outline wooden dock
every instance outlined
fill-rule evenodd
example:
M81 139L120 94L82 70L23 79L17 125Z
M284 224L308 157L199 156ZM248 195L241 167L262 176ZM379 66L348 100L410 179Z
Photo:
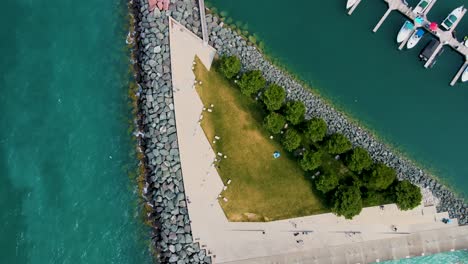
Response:
M436 57L437 59L437 57L439 53L443 47L443 45L441 42L436 48L431 56L426 62L424 65L425 68L429 68L433 62Z
M461 68L459 70L455 76L450 84L452 86L456 85L455 84L460 78L468 65L468 61L465 61L465 62Z
M427 20L427 15L438 0L433 0L423 13L419 14L414 13L412 8L407 5L405 1L401 0L383 0L388 4L388 9L372 31L377 32L392 11L398 11L415 24L415 28L412 33L419 28L423 28L440 41L440 44L424 66L427 68L431 65L444 45L448 45L463 56L465 60L465 62L456 75L450 84L453 86L458 80L463 73L468 64L468 47L467 47L453 36L453 32L468 10L465 8L462 14L453 25L450 30L446 31L439 28L437 31L432 31L428 29L431 22ZM426 20L421 24L417 24L415 20L419 15ZM403 49L410 37L409 37L400 44L399 49ZM361 1L358 1L348 14L352 14L354 10Z
M357 1L350 9L348 13L348 15L352 15L352 14L358 6L360 4L361 0L357 0Z
M394 10L389 8L381 19L378 23L373 30L374 33L378 31L378 30L386 19L387 19L388 15Z
M400 50L402 50L407 43L411 37L417 30L419 28L415 27L404 41L400 44L399 49Z

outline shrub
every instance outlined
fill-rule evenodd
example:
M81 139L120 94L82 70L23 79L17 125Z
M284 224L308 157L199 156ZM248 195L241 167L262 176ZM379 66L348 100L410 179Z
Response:
M338 186L339 182L338 177L335 173L329 173L331 174L327 174L321 175L317 178L315 182L316 186L316 189L324 193L326 193L334 189Z
M297 130L290 128L285 133L283 137L282 143L285 149L290 152L296 149L300 146L301 141L301 137Z
M286 122L284 117L277 113L273 112L264 118L264 122L263 123L265 128L271 133L276 134L280 133L281 130L284 126Z
M322 153L320 152L313 152L309 150L305 152L301 160L300 159L300 164L301 168L305 171L311 171L316 169L321 165L321 161Z
M239 72L241 68L241 63L238 57L234 56L222 56L220 60L219 68L221 73L227 78L230 79L237 75Z
M413 184L407 180L403 180L398 182L395 188L396 192L396 203L398 207L402 210L407 210L412 209L421 204L422 199L422 195L419 187Z
M364 181L367 188L371 190L384 190L386 189L395 181L396 177L396 173L394 169L389 167L384 164L380 163L374 165L370 173L365 174L364 177Z
M324 120L323 120L319 118L313 118L307 122L306 127L304 132L306 138L313 142L317 142L323 140L326 134L327 130L327 125Z
M263 94L263 101L269 111L274 111L280 109L286 97L286 93L284 89L282 87L275 84L271 84L265 91Z
M257 42L257 40L255 36L250 35L248 38L248 39L251 43L255 45Z
M362 209L362 200L360 191L358 186L340 186L335 193L333 200L332 212L333 212L339 216L343 216L347 219L352 219L356 215L360 213Z
M367 169L371 166L373 162L368 152L364 149L360 147L356 147L352 152L351 154L347 159L347 166L351 171L355 172L360 173L362 170Z
M261 71L257 70L256 70L244 73L238 83L240 89L243 94L249 96L257 92L262 88L264 87L266 82L263 76L262 75Z
M389 188L389 189L382 191L369 190L365 192L362 192L362 197L365 202L366 205L382 205L386 204L395 203L396 199L395 190Z
M306 109L303 103L299 101L290 101L286 104L285 115L286 119L294 125L298 124L304 120L304 116L306 111Z
M327 141L325 145L326 150L331 154L341 154L345 152L346 152L352 148L352 144L351 143L344 135L336 133L336 134L331 135L331 136Z

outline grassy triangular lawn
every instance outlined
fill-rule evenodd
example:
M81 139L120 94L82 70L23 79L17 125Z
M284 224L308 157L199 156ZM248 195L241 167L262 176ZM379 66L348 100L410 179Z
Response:
M229 202L218 200L229 220L234 221L268 221L316 214L328 211L314 189L311 181L307 178L294 157L287 153L277 141L270 139L270 135L262 126L263 118L266 114L259 103L249 97L242 95L234 83L224 78L213 66L209 72L197 58L195 71L196 77L202 84L195 87L205 107L209 108L213 104L212 112L204 111L201 125L215 153L221 152L228 158L222 158L217 169L223 181L229 188L220 195L227 198ZM275 151L280 151L281 157L277 159L272 158ZM220 140L213 144L214 136L219 136ZM231 184L227 185L228 180L231 180Z

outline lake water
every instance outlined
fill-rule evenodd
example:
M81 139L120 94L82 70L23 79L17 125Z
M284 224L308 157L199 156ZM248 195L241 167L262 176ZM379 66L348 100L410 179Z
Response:
M0 106L1 110L0 121L0 221L0 263L151 263L147 228L143 225L137 209L138 197L134 176L136 169L136 160L129 130L130 110L127 97L129 82L129 53L126 48L125 39L128 27L126 1L18 0L5 0L0 11L0 27L2 34L0 68Z
M406 155L433 172L451 187L464 196L468 198L468 159L465 154L468 147L468 84L458 83L454 88L448 85L463 63L462 56L447 47L433 69L425 69L418 58L419 52L430 39L428 34L413 50L398 51L396 36L406 18L394 11L376 34L371 31L386 11L386 5L383 0L363 0L353 15L348 17L345 8L346 0L314 1L246 0L209 0L214 6L236 22L242 22L265 43L267 53L273 57L335 104ZM440 22L455 8L463 4L468 5L468 0L454 0L452 1L438 1L429 14L429 20ZM468 33L468 17L457 28L457 35L460 40ZM407 0L414 7L418 0Z
M468 264L468 250L460 250L458 251L441 253L427 256L416 257L412 258L393 261L389 261L381 262L379 263L388 264Z

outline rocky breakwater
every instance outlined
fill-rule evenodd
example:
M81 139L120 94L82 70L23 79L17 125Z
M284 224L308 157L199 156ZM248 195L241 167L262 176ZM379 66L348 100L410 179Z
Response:
M389 147L379 141L369 133L357 125L322 99L311 90L304 87L293 78L271 63L257 50L255 46L249 44L245 39L234 31L227 27L223 26L223 22L215 15L209 14L206 18L210 35L210 44L217 49L219 54L235 55L241 58L242 64L245 70L258 69L262 71L267 81L278 84L287 89L288 99L303 101L307 107L307 117L319 117L323 119L327 122L329 129L329 133L339 132L348 137L355 146L360 146L368 150L374 160L382 162L396 169L400 179L407 179L420 186L431 190L433 195L440 200L438 207L439 211L448 211L451 218L458 218L459 223L463 225L468 224L468 210L467 206L462 199L458 198L449 190L443 186L433 177L427 174L410 161L393 153Z
M199 33L198 11L193 1L178 1L172 0L168 11L161 11L157 8L150 12L147 0L138 0L133 2L134 16L136 20L136 45L135 49L137 74L136 78L140 89L138 93L139 99L139 116L138 125L140 130L138 133L141 151L146 155L144 159L147 175L143 191L143 196L147 203L149 210L148 216L153 228L152 242L162 263L211 263L211 259L207 254L192 237L191 228L183 182L177 137L172 88L168 17L170 15L177 19L194 32Z

